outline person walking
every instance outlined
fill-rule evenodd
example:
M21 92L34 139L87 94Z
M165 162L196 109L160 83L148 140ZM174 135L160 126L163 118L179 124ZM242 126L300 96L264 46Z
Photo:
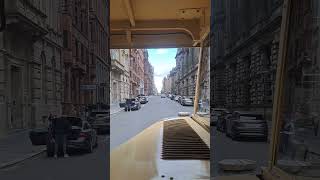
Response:
M127 111L131 111L131 99L126 99L126 109Z
M55 145L54 157L57 158L58 154L59 147L62 145L63 147L62 146L64 157L69 157L66 150L67 146L67 135L69 134L71 127L70 122L65 118L59 118L54 121L53 126L54 133Z

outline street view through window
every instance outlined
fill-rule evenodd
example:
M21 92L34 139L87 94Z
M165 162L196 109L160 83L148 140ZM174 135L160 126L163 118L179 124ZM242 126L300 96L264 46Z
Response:
M110 150L125 142L156 122L165 119L178 116L178 112L187 112L192 113L196 86L196 79L200 48L169 48L165 49L114 49L110 50L112 68L110 78L111 89L110 94L111 129ZM209 84L202 84L206 94L203 97L201 111L209 113L208 105L209 95ZM206 72L206 76L209 77L209 71L202 71Z
M36 179L65 180L110 179L114 180L195 179L250 179L284 180L301 179L316 180L320 178L320 0L97 0L0 0L0 180Z

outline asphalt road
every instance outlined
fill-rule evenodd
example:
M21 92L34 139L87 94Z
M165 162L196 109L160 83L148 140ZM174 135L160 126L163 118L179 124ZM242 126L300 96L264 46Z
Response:
M106 178L109 173L109 169L108 165L109 161L109 137L103 136L99 136L99 144L93 153L88 154L83 152L71 152L69 158L60 158L56 159L52 158L48 158L45 153L42 154L32 159L24 161L24 162L12 167L6 169L0 170L0 179L3 180L23 180L21 179L30 180L70 180L74 179L79 180L88 180L92 179L97 180L106 180L109 178Z
M188 112L193 113L193 106L183 106L176 102L167 98L162 98L159 96L150 96L148 104L143 104L141 108L137 111L133 111L127 112L123 111L113 115L111 115L111 128L110 132L111 136L110 141L110 148L111 150L121 144L133 137L146 128L150 126L154 123L166 118L177 117L179 112Z

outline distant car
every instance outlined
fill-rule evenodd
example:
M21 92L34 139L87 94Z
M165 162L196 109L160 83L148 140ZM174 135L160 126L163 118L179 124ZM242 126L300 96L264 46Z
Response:
M170 99L173 100L175 99L175 95L172 95Z
M174 100L178 102L180 97L181 96L175 96L175 99Z
M141 104L145 104L148 103L148 98L145 96L141 96L140 98L140 102Z
M183 99L181 104L184 106L193 106L193 101L189 98L185 98Z
M232 139L243 138L258 138L267 141L268 135L268 130L267 121L264 119L262 114L254 112L235 111L229 119L227 119L226 124L226 135L232 138Z
M220 117L220 120L222 120L221 117L224 113L228 113L229 111L227 109L223 108L213 108L212 110L211 108L211 112L210 115L211 113L210 117L211 115L210 120L210 124L211 126L215 126L215 125L219 124L219 125L223 123L221 121L220 124L218 122Z
M161 98L166 98L165 94L163 94L162 93Z
M96 110L98 111L92 111L89 115L87 119L88 121L92 126L98 133L110 133L110 123L109 112L107 111L100 111Z

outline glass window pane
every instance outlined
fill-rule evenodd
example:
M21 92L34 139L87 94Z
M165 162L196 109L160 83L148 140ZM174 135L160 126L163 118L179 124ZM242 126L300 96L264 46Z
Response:
M320 24L319 12L316 1L310 0L303 1L293 0L292 4L289 30L288 47L288 52L286 62L284 88L283 96L284 100L281 112L280 124L281 124L279 148L277 156L277 166L288 173L308 177L320 177L320 171L319 167L320 159L320 136L319 132L320 112L320 98L319 89L320 85L319 50L318 40L320 33L318 29Z

